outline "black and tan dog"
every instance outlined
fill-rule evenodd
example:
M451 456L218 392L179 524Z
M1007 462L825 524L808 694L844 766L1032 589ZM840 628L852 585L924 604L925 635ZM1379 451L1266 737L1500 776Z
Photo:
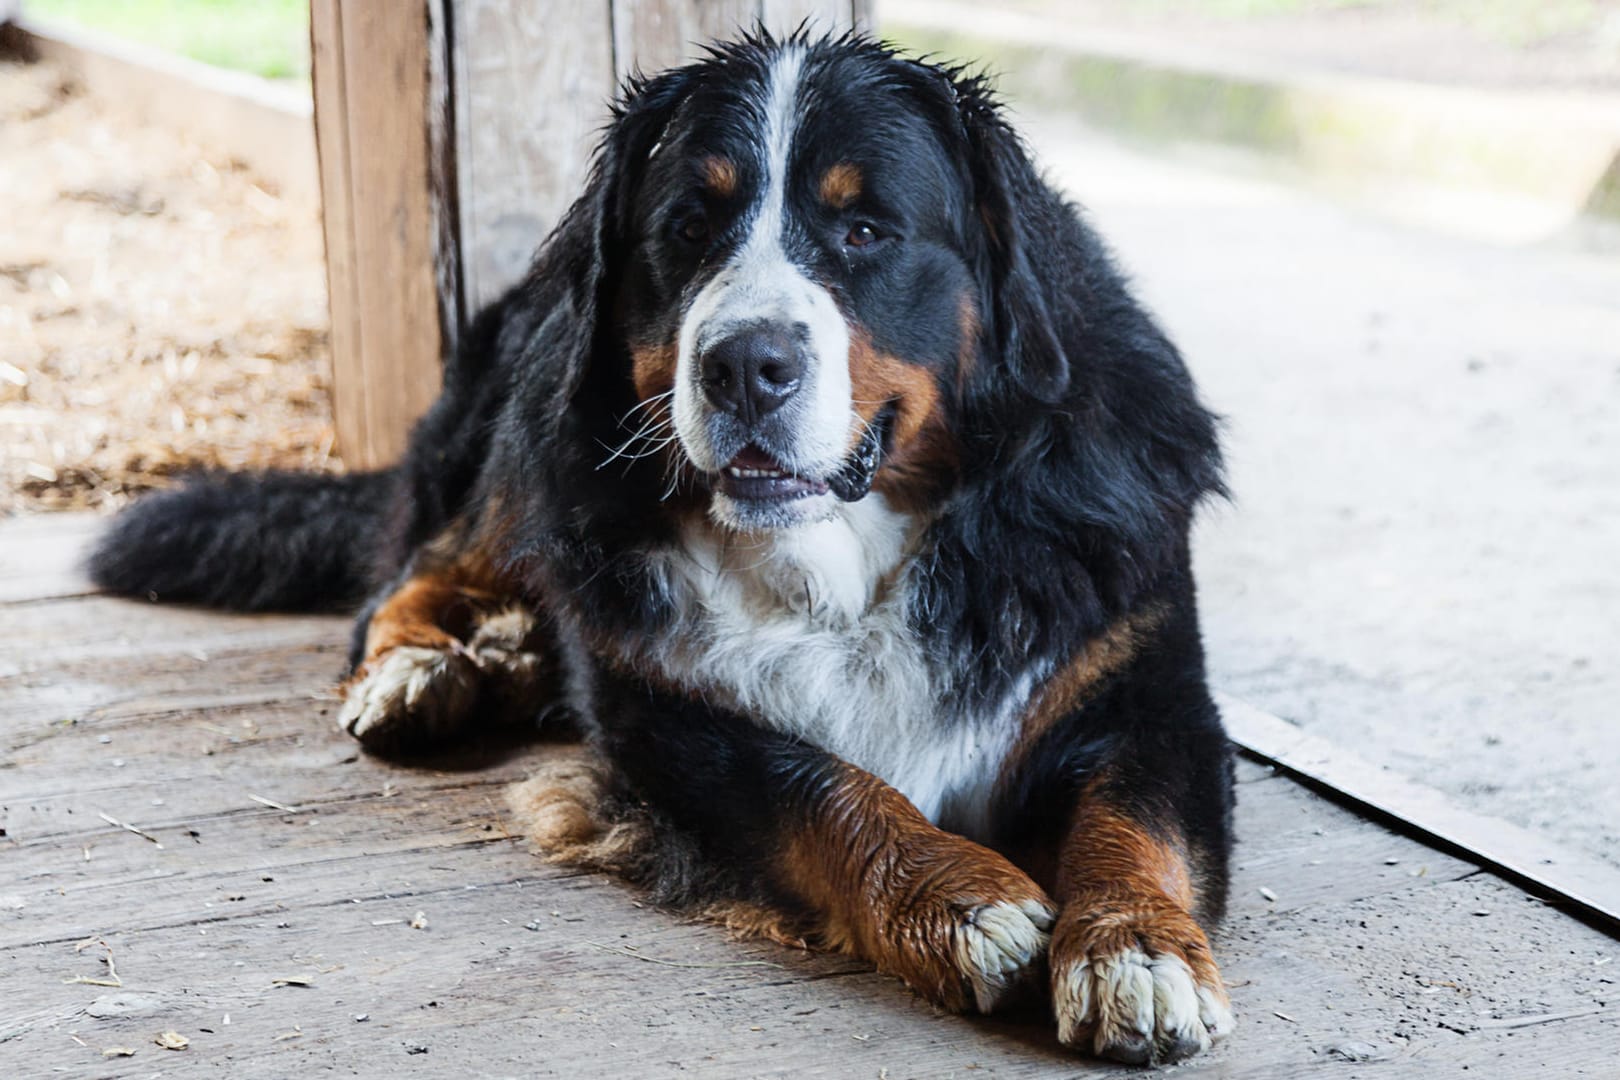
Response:
M949 1009L989 1011L1036 982L1047 989L1063 1043L1129 1061L1178 1060L1228 1030L1232 1018L1204 930L1223 908L1232 810L1228 747L1206 684L1187 542L1194 507L1221 486L1215 430L1175 349L1135 301L1098 238L1037 173L980 81L850 36L813 40L803 34L717 46L709 59L626 87L588 186L518 286L478 318L398 469L347 478L222 476L144 501L118 520L92 560L95 578L115 591L252 609L362 605L342 723L374 749L446 739L505 714L532 719L560 700L580 719L602 788L592 820L635 824L636 852L622 863L664 902L759 913L754 925L853 952Z

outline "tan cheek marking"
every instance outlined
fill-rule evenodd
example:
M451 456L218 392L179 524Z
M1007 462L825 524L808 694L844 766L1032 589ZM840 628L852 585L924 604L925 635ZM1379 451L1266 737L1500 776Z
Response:
M863 334L856 334L850 348L850 371L852 396L857 412L868 422L890 401L898 402L894 442L898 448L914 441L925 425L940 409L939 391L933 374L923 367L908 363L874 349Z
M862 190L862 175L858 167L851 163L843 162L831 166L822 176L819 187L820 199L828 205L840 209L848 208L860 195Z
M674 384L677 362L677 350L673 344L655 345L632 348L632 381L638 398L643 401L669 390Z
M700 167L705 188L716 197L729 200L735 193L737 188L737 173L735 165L727 158L712 155L703 160Z
M897 403L891 447L874 481L873 488L887 497L899 508L921 512L932 506L957 466L957 445L947 423L939 386L932 371L874 350L864 333L855 333L850 352L851 393L856 412L869 423L888 402ZM851 449L857 444L863 430L858 424L850 437Z

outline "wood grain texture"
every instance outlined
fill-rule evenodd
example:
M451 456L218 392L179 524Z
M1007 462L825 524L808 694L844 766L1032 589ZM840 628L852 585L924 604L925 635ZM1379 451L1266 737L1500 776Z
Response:
M457 0L452 6L456 148L464 304L469 315L495 298L522 275L539 244L583 188L593 150L606 120L614 86L611 33L607 5L521 0Z
M283 1077L292 1075L750 1077L1143 1076L1133 1068L1076 1063L1038 1019L981 1020L938 1015L901 986L844 959L731 940L722 930L655 910L614 880L548 866L508 833L501 788L556 752L546 743L491 744L459 756L392 764L364 756L332 726L330 690L347 634L343 618L230 616L77 594L69 563L48 553L52 534L66 551L88 531L84 517L0 522L0 553L29 549L31 562L69 588L0 609L8 641L0 685L0 1076L66 1075ZM1240 1022L1224 1045L1175 1069L1186 1077L1608 1076L1620 1018L1611 1001L1613 941L1496 877L1318 798L1287 777L1246 761L1242 768L1230 916L1214 941ZM192 1040L184 1053L159 1049L152 1038L172 1029ZM148 832L158 844L104 821L102 813ZM132 1059L103 1059L103 1048L134 1048Z
M845 0L612 0L615 53L620 77L637 70L652 73L699 57L706 42L734 36L762 24L773 34L785 35L807 20L814 30L836 30L869 23L863 5Z
M762 0L760 16L766 28L776 35L792 31L802 22L808 21L812 31L844 30L856 25L865 26L869 24L865 13L859 10L863 5L845 0Z
M333 0L314 0L311 24L317 136L320 153L332 323L334 415L341 452L350 465L373 468L399 458L410 424L429 406L439 390L442 337L435 266L435 222L428 155L429 26L425 7L412 19L391 5L343 4Z
M651 74L689 61L701 55L702 46L713 39L733 36L754 26L761 16L760 0L611 0L614 52L619 77L623 78L636 71Z

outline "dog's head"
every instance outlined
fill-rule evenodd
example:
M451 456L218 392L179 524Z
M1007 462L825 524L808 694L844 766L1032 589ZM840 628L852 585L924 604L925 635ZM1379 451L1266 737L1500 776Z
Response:
M779 528L822 519L875 487L893 500L921 502L949 483L959 445L954 427L963 396L989 379L1007 382L1050 401L1067 382L1067 364L1026 254L1026 224L1018 215L1018 185L1036 183L1025 155L978 83L853 37L810 40L801 35L780 42L761 37L718 48L710 59L633 86L622 103L600 167L601 257L612 266L598 314L611 320L627 347L636 408L622 418L616 451L629 456L652 449L668 455L672 491L687 481L708 497L708 513L719 524L743 530Z

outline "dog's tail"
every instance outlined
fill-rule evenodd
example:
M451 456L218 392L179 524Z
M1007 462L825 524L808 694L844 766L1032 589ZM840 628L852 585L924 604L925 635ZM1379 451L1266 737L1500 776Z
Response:
M337 476L288 472L216 474L195 479L181 488L148 496L118 515L89 556L88 569L92 582L110 592L245 611L321 611L357 608L372 587L383 528L397 481L393 470Z

